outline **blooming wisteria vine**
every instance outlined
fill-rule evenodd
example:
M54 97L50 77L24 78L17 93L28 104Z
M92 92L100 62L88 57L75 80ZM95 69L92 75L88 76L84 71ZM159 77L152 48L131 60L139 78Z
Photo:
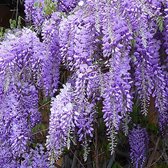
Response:
M168 52L168 4L166 0L117 0L119 1L105 0L25 0L25 7L26 21L29 28L12 30L5 34L3 39L0 43L0 128L0 165L5 168L23 167L36 167L47 168L54 167L56 161L60 158L63 153L65 148L69 149L74 145L81 144L83 151L84 161L86 161L90 150L90 145L93 140L96 133L94 129L100 118L104 122L111 155L114 155L117 144L118 134L121 132L128 136L130 146L132 165L137 168L144 167L147 157L147 153L149 137L146 129L139 126L134 127L134 120L131 120L131 113L134 113L134 106L136 101L140 102L138 114L147 119L151 97L153 97L156 111L157 111L157 123L162 136L166 136L168 125L168 89L167 70L168 60L167 56ZM42 122L42 114L39 110L39 106L42 94L45 99L51 99L50 116L48 126L48 134L46 137L46 144L33 146L33 130L38 124ZM68 73L66 79L62 81L62 73L61 69L65 69ZM166 59L162 61L162 53ZM157 34L161 34L159 39Z
M148 136L146 129L138 127L139 128L133 128L133 131L132 129L129 135L129 139L130 149L131 150L130 155L132 162L135 168L142 167L144 167L144 163L146 162L147 154L147 150L149 141Z

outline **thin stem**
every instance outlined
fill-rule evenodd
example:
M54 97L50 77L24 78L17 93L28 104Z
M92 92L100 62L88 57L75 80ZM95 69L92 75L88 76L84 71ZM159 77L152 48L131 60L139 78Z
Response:
M75 150L75 151L72 164L71 168L76 168L77 160L78 159L74 156L77 156L77 150Z
M16 23L18 19L18 10L19 4L19 0L17 0L16 11Z
M99 158L98 155L99 157L98 148L98 135L97 124L95 124L95 162L96 168L99 168Z
M149 168L147 167L151 167L153 161L155 156L156 156L156 152L159 144L160 138L159 136L156 142L156 144L154 150L151 155L149 159L146 167Z
M83 167L81 168L85 168L81 161L80 160L72 150L70 148L71 153L73 153L74 157L78 160L79 164Z

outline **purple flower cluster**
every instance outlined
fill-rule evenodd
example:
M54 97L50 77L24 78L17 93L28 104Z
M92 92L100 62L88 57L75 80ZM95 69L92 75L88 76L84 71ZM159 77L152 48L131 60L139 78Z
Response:
M158 117L160 128L164 132L167 124L167 104L166 106L167 98L166 81L165 74L162 68L161 67L159 57L160 41L154 39L152 32L151 34L150 32L146 38L146 46L143 45L143 40L139 38L136 39L137 43L136 44L136 51L134 54L136 58L135 65L136 65L135 72L135 84L142 103L142 113L146 115L147 115L149 102L151 96L155 97L155 107L157 108L158 112Z
M73 10L77 5L80 0L58 0L58 8L60 11L68 13L69 12Z
M43 84L46 94L52 96L56 89L57 89L59 78L59 70L61 58L60 57L59 37L59 33L58 31L60 19L60 17L58 13L53 13L50 19L49 20L44 22L42 31L43 41L45 44L46 55L44 59L44 64L42 68L42 79Z
M164 37L164 45L166 52L167 56L168 54L168 2L165 2L164 15L165 15L164 18L164 26L165 24L164 29L163 35Z
M168 96L166 68L161 65L160 56L160 47L167 55L168 11L168 3L164 0L119 0L115 1L97 0L25 0L25 11L27 21L32 22L41 38L41 43L35 32L29 29L15 30L5 35L4 39L0 44L0 145L0 165L3 167L51 167L48 162L47 157L52 164L59 158L65 148L70 148L71 140L75 134L78 136L77 140L82 144L84 151L84 158L86 159L89 150L89 143L92 139L94 135L94 124L97 119L96 105L98 101L102 104L103 119L105 123L111 152L113 154L116 145L117 133L121 130L121 125L125 122L124 129L126 135L128 131L129 114L132 110L134 95L138 94L138 98L141 102L141 112L147 116L150 97L155 97L155 106L158 111L158 121L162 135L166 131L168 123L168 115L167 104ZM44 91L45 96L52 97L51 112L49 123L49 130L46 144L48 153L44 153L44 149L41 146L30 150L32 128L40 121L40 114L38 110L39 92ZM148 143L147 133L145 129L138 127L130 131L129 138L131 153L131 157L134 167L143 167L146 157L146 151ZM60 66L66 68L69 73L67 81L59 91L60 82ZM164 37L160 41L157 39L158 27L156 19L159 17L163 18L163 23L164 27L163 32Z
M41 29L43 24L45 20L51 17L52 13L56 11L68 13L72 11L78 4L79 0L25 0L25 5L24 3L25 9L26 19L28 22L32 22L35 27L35 30L36 28L37 32L41 32Z
M69 142L71 132L73 131L74 125L73 119L74 113L73 109L74 109L72 101L73 99L71 84L69 83L68 83L63 87L65 88L61 89L60 94L55 97L57 98L53 98L51 105L50 125L49 126L49 134L47 138L47 142L46 142L48 150L50 151L50 160L55 159L57 160L65 147L70 145Z
M120 128L122 122L129 118L129 113L132 109L132 99L131 86L132 80L135 81L136 88L135 92L137 91L142 103L142 113L147 114L149 100L152 95L156 98L156 106L159 112L160 116L166 116L162 109L158 109L165 106L165 89L162 72L158 59L160 43L153 37L157 30L156 20L148 19L160 14L161 1L145 1L145 3L123 0L112 2L101 1L88 1L82 6L76 9L66 17L63 18L60 23L59 30L60 50L63 63L73 74L71 79L73 91L74 105L74 124L78 129L79 141L86 142L87 136L92 137L94 117L94 109L95 101L102 98L103 102L103 116L107 129L107 133L111 146L111 152L114 151L116 135ZM135 60L134 62L135 78L131 79L130 70L131 72L130 52L134 52L133 53ZM159 93L158 89L159 83L163 83L160 92L163 98L159 97ZM159 101L161 105L157 105ZM131 49L133 47L133 51Z
M148 111L148 108L150 97L152 93L153 88L154 88L153 84L153 80L151 76L153 73L151 67L151 63L149 60L149 56L147 53L148 48L145 48L141 39L139 38L137 38L136 49L137 47L137 49L134 54L136 59L135 64L136 68L135 69L135 85L137 89L137 91L141 100L142 113L145 115L147 115Z
M147 154L148 145L149 141L147 132L145 128L142 128L138 126L137 128L134 128L130 131L129 136L130 153L130 156L132 161L133 167L138 168L143 168L146 160Z
M90 13L89 17L85 16L83 13L85 12L80 9L78 9L80 10L71 15L67 18L63 19L61 23L60 24L60 37L61 55L66 65L67 63L69 68L79 68L80 64L84 64L91 65L92 63L92 59L94 59L95 39L96 35L96 31L94 26L95 22L93 17L90 17L92 12L92 10L86 9L86 11Z
M48 158L49 157L47 151L46 153L44 148L41 144L37 144L36 148L34 149L31 148L30 151L24 154L23 153L23 158L20 165L17 167L22 168L27 168L29 167L34 168L38 167L39 168L51 168L52 166L49 161Z
M40 42L35 33L28 29L24 29L22 30L17 30L14 34L10 33L7 34L4 41L1 43L0 48L1 53L0 55L1 59L0 64L0 77L2 80L0 85L2 89L0 95L1 99L0 108L1 106L0 115L1 113L0 124L1 129L0 136L0 146L1 148L0 157L4 157L4 161L2 161L1 166L5 167L7 164L9 168L11 163L11 167L19 167L17 162L28 149L28 144L31 138L31 130L40 120L40 114L38 110L38 92L37 88L40 86L40 80L39 74L42 60L43 56L43 47L44 45ZM7 152L4 156L4 149Z
M106 12L103 20L104 22L102 26L102 30L103 36L102 40L103 44L103 56L106 57L112 56L116 54L114 53L117 52L121 49L123 48L123 44L126 44L125 48L126 47L128 46L130 41L132 38L132 33L131 33L127 24L124 17L118 15L117 11L115 11L115 10L112 4L105 7Z
M36 148L35 149L31 148L31 149L26 151L26 152L22 154L21 160L14 160L12 159L13 157L11 153L6 149L1 147L1 151L0 160L1 168L37 168L35 167L44 168L49 168L53 167L52 163L51 165L48 159L48 153L47 153L42 145L37 144ZM9 147L8 148L9 150Z
M87 102L83 102L83 106L77 119L75 123L75 124L78 128L78 132L77 133L79 137L79 142L86 142L89 136L91 139L93 136L93 129L94 131L93 126L94 115L95 113L94 104Z
M45 14L43 8L44 10L44 0L25 0L25 9L26 19L29 23L30 22L32 21L38 31L40 29L45 19Z
M102 93L103 93L102 97L104 98L103 105L103 113L104 113L103 117L106 124L107 130L107 135L110 137L115 138L111 136L112 132L113 129L115 133L119 130L122 119L130 112L131 112L132 106L132 95L130 94L131 84L131 80L130 75L128 71L130 70L129 62L129 58L127 57L127 53L123 53L126 54L123 58L117 56L120 56L116 54L116 57L110 59L110 71L106 74L104 74L103 85L100 87L103 89ZM114 149L115 148L112 149L112 153ZM109 141L112 142L114 141Z

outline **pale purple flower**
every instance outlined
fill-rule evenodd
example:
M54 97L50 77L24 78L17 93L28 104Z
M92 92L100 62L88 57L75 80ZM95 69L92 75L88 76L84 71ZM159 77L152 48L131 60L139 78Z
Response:
M147 153L148 145L149 141L147 132L145 128L142 128L138 126L137 128L134 128L130 131L129 136L130 153L131 160L134 167L137 168L143 168L147 158Z
M65 147L69 146L69 139L71 135L71 131L73 131L74 125L73 121L74 109L72 101L73 99L72 95L72 91L71 84L70 83L66 83L68 84L64 85L60 92L61 93L54 98L53 99L51 105L51 111L49 127L49 134L47 137L47 143L46 141L47 148L50 152L50 158L53 159L53 158L57 160Z

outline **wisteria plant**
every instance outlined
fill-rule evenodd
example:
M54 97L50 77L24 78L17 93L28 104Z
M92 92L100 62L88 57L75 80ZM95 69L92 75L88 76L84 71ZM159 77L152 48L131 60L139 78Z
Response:
M0 41L0 142L0 168L55 168L59 159L67 155L71 158L70 153L74 154L73 161L68 162L68 167L87 167L90 163L90 167L127 167L131 166L137 168L150 167L154 164L168 166L168 156L166 148L168 137L168 59L168 0L25 0L26 27L12 29L6 32ZM153 147L155 152L150 152ZM107 162L102 161L106 157ZM35 136L40 135L41 139Z

